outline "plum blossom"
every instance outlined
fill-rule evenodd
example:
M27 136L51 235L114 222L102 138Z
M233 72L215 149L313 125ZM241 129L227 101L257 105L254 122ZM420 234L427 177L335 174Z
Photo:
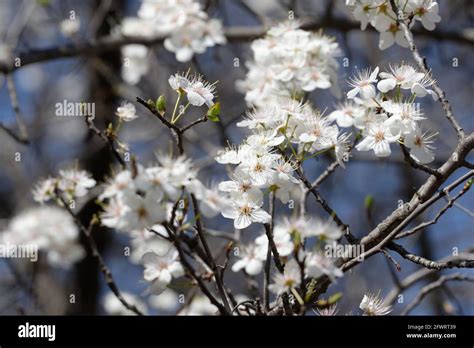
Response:
M377 85L377 87L381 92L386 93L398 86L403 89L411 89L414 83L421 81L425 75L424 73L417 72L413 67L404 63L394 67L390 65L390 72L380 72L379 76L381 78Z
M126 308L120 301L116 296L116 295L110 292L102 299L102 304L106 312L111 315L137 315L136 313ZM130 293L121 291L121 293L126 302L135 306L140 312L145 313L147 312L147 305L136 296Z
M263 201L253 200L247 196L242 196L242 197L234 199L229 206L225 207L221 212L224 217L234 220L234 227L238 229L243 229L249 226L254 222L261 223L267 223L271 221L271 216L267 212L262 209Z
M365 294L359 306L359 308L363 311L365 316L380 316L389 314L392 310L392 306L385 304L383 300L377 295L369 294Z
M332 121L336 121L337 125L344 128L348 127L352 127L354 123L354 119L360 116L363 111L363 108L351 100L345 102L338 105L333 112L328 115L328 119Z
M347 99L352 99L358 95L365 99L369 99L374 98L376 93L375 88L372 84L377 82L377 76L379 71L379 67L376 67L374 70L368 69L357 71L357 75L350 79L349 84L352 88L347 94Z
M433 139L438 133L428 134L428 132L422 133L421 129L417 128L416 130L404 136L404 145L410 149L410 155L413 159L419 163L424 164L431 163L434 159L434 155L433 150L436 148L431 144L435 141Z
M391 46L395 43L403 47L408 47L408 43L400 27L397 22L397 15L394 13L390 2L385 0L346 0L346 6L350 7L353 15L356 20L360 21L362 30L366 30L368 23L380 33L379 49L383 50ZM394 0L395 4L402 13L404 19L413 18L414 20L410 22L410 27L414 25L416 21L420 21L425 29L434 31L436 23L440 22L441 18L438 13L439 9L438 3L433 0Z
M259 256L259 252L258 248L254 245L244 246L240 247L239 260L232 265L232 272L238 272L243 269L249 275L253 276L259 274L262 270L263 266L263 262Z
M96 181L92 179L91 174L86 171L82 170L71 169L59 170L58 184L58 188L73 197L84 197L90 191L88 190L92 188L96 185Z
M130 103L124 103L123 105L117 108L116 115L121 121L128 122L135 120L135 119L139 117L136 115L136 109L134 105Z
M337 267L335 265L332 259L326 257L318 252L311 253L307 253L305 261L305 274L310 277L314 277L316 278L322 275L326 275L334 282L338 278L343 276L343 272Z
M143 0L137 12L137 17L129 17L124 20L119 31L122 36L139 36L149 38L159 36L165 36L164 45L165 49L174 53L177 61L182 62L188 62L197 54L204 53L207 49L216 45L225 44L226 42L221 21L216 19L210 19L197 0ZM130 58L132 69L123 68L122 72L125 79L130 83L135 84L145 75L149 65L146 60L142 60L148 51L145 46L145 51L134 48L135 52L123 51L124 56Z
M146 46L137 44L130 44L122 47L121 52L123 58L124 64L122 65L121 72L122 78L128 83L134 85L138 83L141 79L141 78L147 74L149 70L148 53L148 49Z
M269 286L269 290L279 295L292 289L300 285L301 283L301 274L299 266L295 259L291 259L285 266L284 272L283 274L277 273L274 277L274 283Z
M203 80L202 76L198 75L190 76L188 73L184 75L175 74L169 78L169 83L172 88L177 91L182 90L186 93L188 100L191 105L197 106L201 106L205 104L210 107L214 104L213 100L215 96L215 85Z
M45 252L47 261L51 265L63 268L70 268L73 264L81 259L85 256L85 252L79 242L79 231L72 217L64 210L58 207L42 205L44 206L33 207L19 213L11 219L5 231L0 234L0 244L25 245L36 245L38 249Z
M293 20L271 28L265 37L254 41L251 46L253 54L253 60L247 64L248 70L245 80L237 82L238 88L246 94L245 99L249 105L264 107L273 103L282 97L290 98L295 90L299 92L310 92L316 89L331 89L337 96L339 92L336 85L337 81L336 71L338 67L338 63L336 59L340 54L339 46L332 37L299 29L300 22Z
M400 134L392 134L388 122L378 122L380 123L371 124L364 132L365 137L361 142L356 145L356 149L360 151L368 151L373 150L377 157L388 157L391 153L390 144L397 141L400 137Z
M178 250L172 249L163 255L157 255L156 253L152 252L145 253L142 258L142 262L144 266L144 279L151 283L150 292L155 295L162 293L174 278L180 277L184 275L184 270L178 258Z

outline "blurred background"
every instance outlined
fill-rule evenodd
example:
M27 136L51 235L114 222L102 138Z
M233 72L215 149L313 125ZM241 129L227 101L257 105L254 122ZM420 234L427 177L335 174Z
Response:
M122 63L121 47L93 54L85 50L79 55L26 64L9 75L18 97L18 104L30 141L27 145L14 140L6 131L0 129L0 231L5 229L13 216L34 204L31 191L35 182L78 160L81 167L91 172L96 180L103 181L116 164L107 146L89 132L83 118L55 116L55 104L64 100L95 103L96 125L101 129L114 120L115 109L125 100L135 102L135 96L154 99L163 94L173 101L174 95L168 84L168 77L176 72L191 69L204 75L208 81L219 81L217 90L222 107L221 123L200 125L187 132L187 151L200 169L200 178L207 184L226 178L225 167L214 162L213 155L228 141L239 144L246 131L235 126L247 109L243 94L238 92L235 83L246 75L245 62L252 58L250 43L267 26L288 19L288 11L293 11L296 18L310 21L336 39L342 50L338 74L341 91L348 91L344 81L358 68L375 67L387 68L390 63L413 63L410 51L396 45L382 52L378 48L379 33L369 28L363 32L343 1L266 0L262 1L226 0L201 1L210 17L220 19L226 28L242 34L230 37L227 44L212 47L188 63L181 63L159 42L150 47L148 71L138 84L130 85L121 76ZM110 35L126 16L136 16L140 1L2 0L0 8L0 57L58 47L69 47ZM93 258L89 255L69 269L60 269L40 260L34 264L17 260L0 259L0 314L96 314L116 313L106 299L109 292ZM399 149L389 159L378 159L370 153L355 152L345 169L340 168L321 186L321 192L357 237L362 237L397 207L399 200L408 201L427 176L405 164ZM441 21L432 33L417 25L415 40L422 54L426 56L434 76L445 91L458 120L468 133L474 131L473 96L474 3L469 0L439 0ZM434 260L474 247L474 194L468 193L435 224L400 242L411 251ZM146 294L147 285L142 278L143 268L129 260L123 250L131 245L129 236L105 229L96 229L93 234L121 289L140 298L151 314L173 314L180 309L175 297L190 290L182 289L162 295L159 300ZM340 291L344 294L339 306L339 314L358 313L358 305L366 290L387 296L397 282L421 268L393 254L402 267L399 271L380 253L362 263L329 289L329 294ZM131 152L144 164L154 161L154 154L169 148L172 140L167 129L136 103L139 119L121 128L120 139L129 144ZM474 315L474 284L461 282L448 284L429 295L411 314ZM440 133L436 141L436 164L441 164L449 157L456 143L456 136L446 119L439 103L424 97L423 107L430 129ZM0 73L0 122L4 128L17 129L16 114L10 97L7 76ZM451 271L446 269L424 278L404 292L403 303L394 302L394 315L412 300L422 286ZM338 101L329 91L317 90L309 95L316 108L332 110ZM313 180L333 161L328 156L305 164L306 174ZM70 16L72 10L81 22L77 34L68 37L59 25ZM227 280L236 294L249 295L240 274L229 274ZM446 202L441 200L417 220L416 224L431 219ZM97 208L90 202L81 202L81 218L87 221ZM211 227L233 230L231 221L217 218L206 222ZM309 198L309 212L322 217L327 215ZM286 206L278 206L277 214L292 215ZM368 196L374 200L369 212L364 204ZM465 274L474 275L472 270L460 270ZM70 302L70 294L75 295L75 303ZM348 67L341 64L348 57ZM21 160L14 160L19 152ZM453 177L463 174L461 169Z

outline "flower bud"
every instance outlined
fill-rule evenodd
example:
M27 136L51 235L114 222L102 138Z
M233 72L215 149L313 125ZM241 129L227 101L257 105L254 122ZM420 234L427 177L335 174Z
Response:
M166 110L166 100L164 96L162 95L156 100L155 107L156 109L159 114L163 116L165 114Z

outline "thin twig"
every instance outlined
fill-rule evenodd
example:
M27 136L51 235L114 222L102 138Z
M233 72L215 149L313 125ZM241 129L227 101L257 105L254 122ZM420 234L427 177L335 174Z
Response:
M472 277L460 274L453 274L449 275L441 276L438 280L427 285L422 288L413 301L409 303L401 313L401 315L406 315L410 313L416 306L420 304L424 297L430 293L438 288L442 287L446 282L455 281L463 281L474 282L474 277Z
M409 165L415 169L417 169L439 178L441 175L438 170L432 168L426 165L425 165L418 163L411 157L409 152L405 145L401 144L400 143L400 147L404 156L405 161L408 162Z
M216 284L218 288L219 293L226 309L226 310L231 311L230 306L227 297L226 291L220 274L217 265L207 242L202 225L201 218L201 214L199 209L198 202L194 194L191 194L191 198L193 205L193 209L196 223L197 231L199 238L203 246L214 275Z
M446 213L448 209L450 209L460 197L461 197L469 190L472 185L465 185L461 191L457 195L452 198L447 197L448 202L436 215L432 220L424 222L409 230L402 232L393 239L399 239L407 237L427 227L436 223L440 219L442 215Z
M431 76L431 71L428 66L425 57L422 57L416 46L414 42L413 35L410 30L405 20L403 12L399 9L395 3L395 0L390 0L391 7L397 16L397 22L403 31L405 37L409 43L409 47L412 52L415 61L420 70L428 76ZM433 81L432 88L437 95L446 115L446 117L456 132L459 139L463 138L465 134L463 129L458 122L455 117L449 102L445 97L445 93L439 86L435 79Z
M124 170L127 166L125 161L120 154L116 148L114 144L114 140L112 136L111 135L107 135L96 127L91 117L85 117L86 123L89 129L99 137L104 143L108 145L112 153L118 162L119 162Z
M433 261L412 253L407 250L402 246L398 244L392 242L387 245L388 248L397 252L401 256L406 259L412 262L420 265L428 269L435 269L437 270L450 268L474 268L474 259L461 259L451 260L440 262Z
M74 220L76 224L85 236L94 257L98 261L100 269L104 277L109 288L121 303L128 309L138 315L144 315L135 305L128 303L122 294L114 280L112 273L105 263L105 262L99 251L96 243L91 233L93 225L92 222L88 228L85 227L77 216L71 209L64 199L59 193L57 196L60 200L64 207Z

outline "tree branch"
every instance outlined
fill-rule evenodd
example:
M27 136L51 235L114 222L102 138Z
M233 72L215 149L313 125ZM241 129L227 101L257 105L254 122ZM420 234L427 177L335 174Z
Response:
M393 10L397 15L397 22L400 26L403 31L413 55L414 59L420 70L424 73L429 76L431 75L431 71L427 65L426 58L421 56L414 42L413 36L404 18L403 12L399 9L397 7L394 0L390 0L390 3ZM464 138L464 130L457 121L452 110L451 106L449 102L445 97L445 93L439 86L435 79L432 86L439 99L445 112L446 117L453 127L457 134L459 139Z
M93 255L99 263L100 269L104 277L109 288L121 303L129 310L139 315L144 315L135 305L128 303L122 295L117 285L114 280L112 273L105 263L98 249L96 242L92 236L91 229L93 225L92 222L88 228L85 227L80 220L72 210L64 199L59 193L57 196L60 200L63 206L74 220L76 224L85 236Z
M438 280L423 287L412 302L409 303L401 313L401 315L406 315L410 313L418 304L420 304L424 297L431 292L444 285L444 283L452 281L465 281L474 282L474 277L470 277L465 275L459 274L450 274L452 275L441 276Z

